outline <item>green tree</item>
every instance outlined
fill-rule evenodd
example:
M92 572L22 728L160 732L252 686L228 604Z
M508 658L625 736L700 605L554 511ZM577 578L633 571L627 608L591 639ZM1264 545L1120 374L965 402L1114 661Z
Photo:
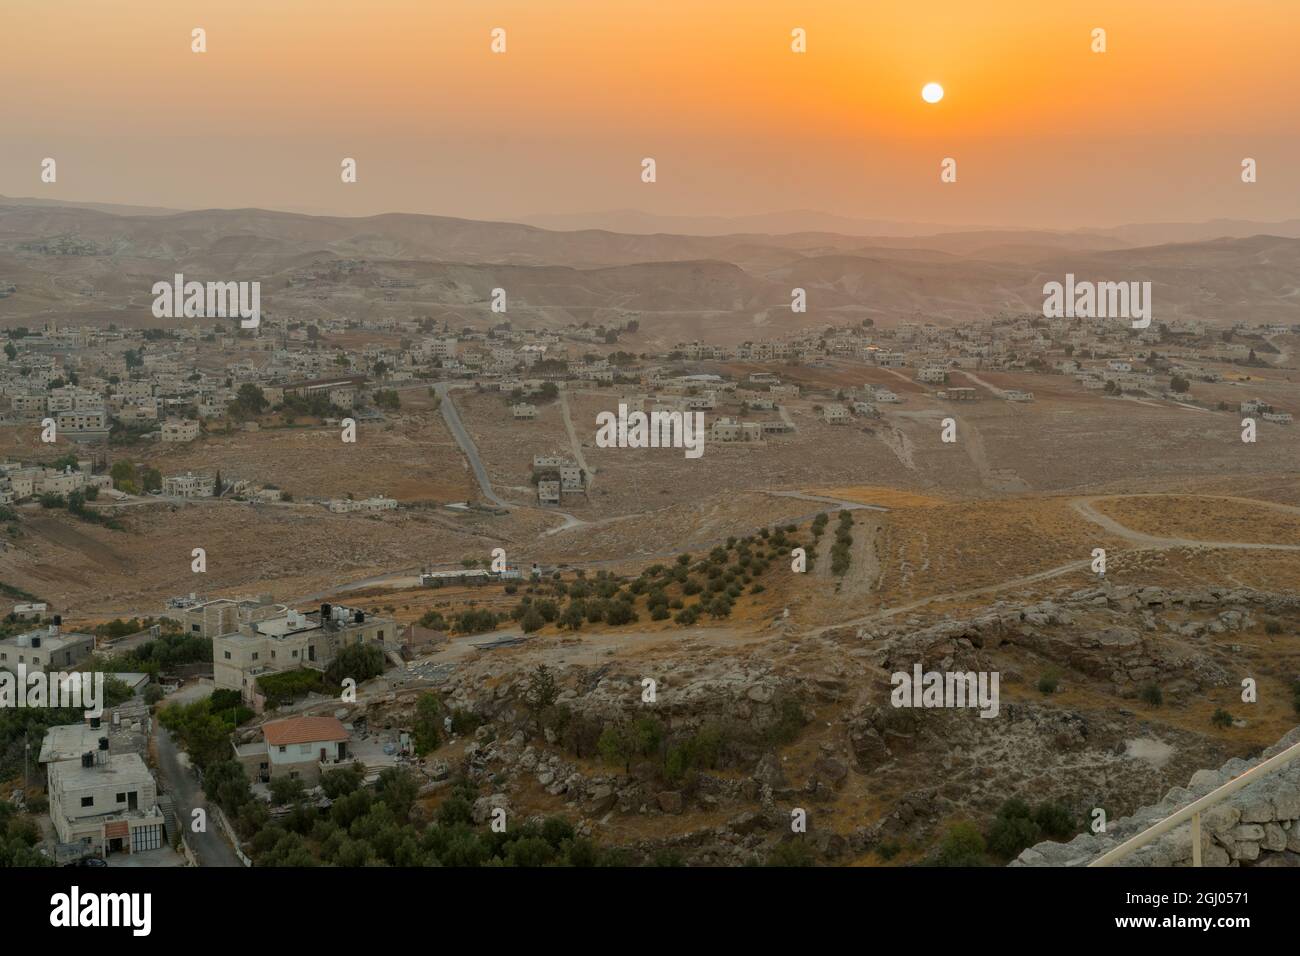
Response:
M950 827L941 842L935 858L936 865L948 867L959 867L982 866L986 864L986 841L973 823L962 821Z
M127 494L137 494L139 489L139 481L135 464L128 460L120 460L111 465L110 474L115 488Z
M439 747L441 743L441 725L444 718L444 710L438 695L431 693L422 694L417 701L413 727L416 752L419 756L423 756Z
M343 679L351 678L358 684L384 673L384 653L376 643L349 645L340 650L326 670L325 677L334 684L341 686Z
M271 798L274 805L281 805L295 802L303 796L305 789L302 779L286 776L272 778L270 785Z
M559 688L551 671L544 665L538 665L530 675L524 694L525 703L537 726L538 733L542 732L541 715L545 710L555 704L559 694Z
M597 748L605 762L612 764L623 764L626 773L630 774L632 761L635 756L635 742L631 730L631 725L623 720L606 725L597 742Z
M257 417L269 407L269 403L260 387L252 383L243 383L236 394L236 398L228 405L228 413L233 417L241 421Z

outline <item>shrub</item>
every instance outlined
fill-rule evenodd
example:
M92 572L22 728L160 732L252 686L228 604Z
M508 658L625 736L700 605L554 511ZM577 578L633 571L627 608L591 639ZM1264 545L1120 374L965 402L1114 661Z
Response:
M1037 842L1040 835L1040 828L1033 820L1026 816L1005 817L1000 815L990 827L987 845L989 850L1001 857L1008 860L1018 856L1021 851Z
M792 838L778 844L770 851L765 865L771 867L812 867L815 863L815 853L809 844L802 839Z
M935 865L946 867L966 867L986 865L986 842L975 825L969 822L960 822L950 827L941 842L934 860Z
M265 696L267 705L273 707L292 702L296 698L305 696L310 692L319 691L324 685L323 675L318 671L306 668L295 669L261 676L256 679L257 690Z
M1153 707L1158 707L1162 705L1163 701L1163 691L1154 681L1143 686L1140 691L1139 696L1142 701Z
M1057 840L1063 840L1074 835L1078 828L1076 822L1066 807L1059 803L1045 802L1040 804L1034 809L1033 819L1043 833L1047 836Z
M901 844L893 840L889 840L881 843L876 849L877 854L884 860L891 860L900 853L902 849Z
M1232 726L1234 719L1228 711L1222 708L1217 708L1211 718L1211 723L1215 726L1224 729Z
M284 776L272 778L270 785L270 789L273 805L282 805L297 801L304 793L304 784L301 779Z

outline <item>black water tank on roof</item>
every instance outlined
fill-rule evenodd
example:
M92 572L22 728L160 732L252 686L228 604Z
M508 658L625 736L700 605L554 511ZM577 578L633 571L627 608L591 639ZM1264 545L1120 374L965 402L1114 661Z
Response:
M328 603L322 603L320 607L320 615L322 625L329 623L332 615L332 606Z
M95 758L93 752L87 752L83 754L81 759L82 767L86 768L93 767Z
M109 737L100 737L98 741L98 749L102 751L107 751L109 748Z
M356 624L360 624L364 623L365 619L365 613L359 610L355 612L354 620Z

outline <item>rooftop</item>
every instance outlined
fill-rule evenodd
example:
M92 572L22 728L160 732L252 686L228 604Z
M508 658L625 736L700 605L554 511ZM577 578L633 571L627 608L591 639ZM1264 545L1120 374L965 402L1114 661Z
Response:
M337 718L326 716L314 716L312 717L299 717L270 722L264 725L263 730L267 744L277 746L325 741L346 741L350 738L342 724Z
M47 627L0 639L0 644L11 646L31 647L31 638L39 638L41 642L41 648L46 649L58 650L80 641L89 640L93 641L93 635L75 632L58 632L52 634Z
M110 783L117 785L146 784L152 782L152 776L142 757L136 753L111 754L107 763L83 768L79 758L54 762L49 765L50 788L60 785L63 791L85 789Z

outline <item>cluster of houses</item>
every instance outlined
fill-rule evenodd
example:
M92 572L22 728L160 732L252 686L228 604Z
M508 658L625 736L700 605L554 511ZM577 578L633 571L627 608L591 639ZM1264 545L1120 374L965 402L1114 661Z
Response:
M1240 413L1244 415L1257 415L1266 421L1282 424L1289 424L1293 422L1293 417L1292 413L1279 410L1270 404L1256 398L1241 402L1239 406Z
M1070 376L1086 389L1171 395L1172 380L1216 382L1223 377L1209 363L1254 361L1255 349L1269 349L1268 336L1298 332L1300 325L1241 323L1226 331L1192 319L1176 319L1140 331L1110 320L1055 322L1030 314L952 326L913 321L878 329L869 323L805 329L780 338L729 345L682 341L654 356L610 350L623 330L585 323L562 329L514 329L506 322L488 329L454 329L427 318L321 316L310 325L267 314L256 333L241 332L232 323L208 329L179 326L166 331L54 326L10 336L0 364L0 421L37 423L53 418L61 436L100 442L119 424L169 443L193 442L202 434L202 420L225 415L245 384L255 384L272 409L292 398L323 399L343 413L357 408L369 389L436 377L470 379L511 396L510 415L519 422L536 420L540 412L532 397L563 381L613 386L630 408L646 412L720 412L708 429L713 442L749 444L794 428L781 406L799 397L799 388L766 371L751 371L743 382L708 373L682 373L682 361L822 363L827 355L855 359L873 367L914 370L915 381L936 387L936 396L955 402L976 400L975 390L952 383L953 370L1055 371ZM92 480L90 475L68 479L45 470L7 466L0 475L0 502L12 501ZM834 425L877 413L877 406L899 400L888 388L866 386L821 409L821 419ZM539 477L539 502L556 505L568 494L586 493L586 479L571 477L576 465L566 461ZM322 343L320 336L359 329L400 334L400 343L344 349ZM335 279L372 268L366 261L322 262L310 265L296 281ZM185 474L167 479L166 493L178 497L208 497L210 479ZM327 501L335 513L389 510L394 502L381 498ZM1022 388L997 392L1007 402L1031 402L1035 396ZM1291 413L1271 407L1258 412L1264 420L1285 424ZM211 356L238 349L241 356L214 369Z
M70 466L60 469L38 465L26 465L13 461L0 462L0 505L9 505L50 494L66 496L78 491L84 492L88 489L104 490L113 487L110 475L92 473L93 462L87 459L78 461L76 468Z

